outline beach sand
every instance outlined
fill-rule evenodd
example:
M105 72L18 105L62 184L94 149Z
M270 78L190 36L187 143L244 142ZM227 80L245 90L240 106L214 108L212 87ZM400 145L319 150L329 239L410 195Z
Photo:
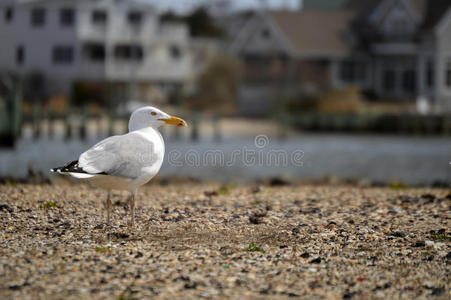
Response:
M239 298L370 299L449 299L451 295L450 273L451 253L451 195L448 189L410 188L363 188L339 185L237 186L222 186L212 183L153 184L140 189L137 199L136 229L128 228L127 192L114 192L112 226L105 226L104 191L80 184L6 184L0 185L0 299L133 299L156 298L166 299L207 298Z

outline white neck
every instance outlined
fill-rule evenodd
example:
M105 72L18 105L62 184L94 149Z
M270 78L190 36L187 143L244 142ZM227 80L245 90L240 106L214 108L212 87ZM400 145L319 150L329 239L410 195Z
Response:
M158 131L158 128L162 126L162 122L158 121L154 122L150 122L147 120L142 120L138 117L134 117L134 115L132 115L129 121L128 126L129 132L135 131L138 130L145 128L151 128L157 131Z

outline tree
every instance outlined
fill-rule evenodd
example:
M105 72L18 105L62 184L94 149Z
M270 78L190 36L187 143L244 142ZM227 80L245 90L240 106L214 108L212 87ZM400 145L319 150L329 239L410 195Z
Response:
M181 16L176 14L171 11L166 12L159 17L162 22L178 22L185 23L189 26L191 36L196 37L203 37L220 38L224 36L224 32L223 29L216 25L213 19L205 8L201 7L192 12L186 16Z
M242 73L242 69L238 60L234 57L224 54L219 54L211 60L202 73L197 77L197 92L188 104L194 109L213 112L217 114L226 114L235 113L237 109L237 93Z

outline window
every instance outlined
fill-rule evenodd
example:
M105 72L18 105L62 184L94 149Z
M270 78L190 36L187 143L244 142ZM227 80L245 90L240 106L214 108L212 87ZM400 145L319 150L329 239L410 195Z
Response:
M13 8L11 7L6 7L4 13L5 22L8 23L10 23L12 21L14 14Z
M68 64L72 63L74 58L74 54L73 47L69 46L55 46L53 49L52 55L52 59L55 64Z
M130 24L135 25L140 25L142 21L142 13L138 11L130 11L128 14L128 20Z
M352 61L343 61L340 65L340 76L343 81L348 82L360 82L365 81L366 77L366 65L364 62Z
M62 8L60 12L60 24L63 26L72 26L75 22L75 13L74 9L70 8Z
M428 88L429 88L433 87L434 83L434 65L432 60L430 60L427 62L426 71L426 84Z
M16 61L17 65L23 65L23 64L25 60L25 49L23 45L18 45L16 49Z
M412 93L415 92L416 84L416 72L413 70L405 70L402 75L402 83L404 91Z
M106 54L105 51L105 45L104 45L100 43L89 43L83 46L83 53L85 57L87 57L92 61L98 62L102 62L105 61Z
M393 91L395 86L395 71L393 70L385 70L383 73L383 79L382 77L383 86L384 90L389 91Z
M179 59L182 55L181 49L177 46L175 45L171 45L173 46L170 46L169 50L171 57L175 59Z
M396 21L395 19L391 25L391 36L396 39L398 40L402 40L406 38L406 37L409 33L409 25L406 20L402 19L397 19Z
M143 59L143 50L141 46L139 45L119 45L115 47L114 52L115 57L120 60L130 60L139 61Z
M447 87L450 88L451 88L451 58L448 58L446 66L445 75L445 82Z
M107 16L108 18L106 11L102 10L94 10L91 16L93 25L94 24L101 25L105 25L107 22Z
M31 24L35 27L40 27L44 25L45 23L45 10L42 8L34 8L31 12Z

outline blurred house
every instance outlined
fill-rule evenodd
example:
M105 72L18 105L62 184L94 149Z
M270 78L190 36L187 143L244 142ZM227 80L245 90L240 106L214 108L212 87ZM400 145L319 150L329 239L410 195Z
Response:
M156 102L166 100L166 94L183 87L192 75L192 62L189 45L189 33L185 24L160 22L156 11L148 2L135 0L30 0L26 1L14 0L1 0L0 5L0 40L2 44L0 54L0 72L11 72L25 77L29 74L38 74L47 85L50 93L60 92L69 93L76 84L93 84L118 86L125 90L124 97L129 97Z
M290 90L284 87L293 86L313 92L350 85L355 85L378 99L397 101L413 100L418 96L426 97L432 101L438 112L451 112L451 18L451 0L348 0L324 2L320 9L308 9L308 0L306 9L299 11L261 11L249 16L230 42L230 50L241 58L246 68L246 78L241 90L242 110L246 113L264 113L272 110L283 97L277 90L287 90L289 98ZM230 24L243 24L242 15ZM230 25L231 30L238 27Z

